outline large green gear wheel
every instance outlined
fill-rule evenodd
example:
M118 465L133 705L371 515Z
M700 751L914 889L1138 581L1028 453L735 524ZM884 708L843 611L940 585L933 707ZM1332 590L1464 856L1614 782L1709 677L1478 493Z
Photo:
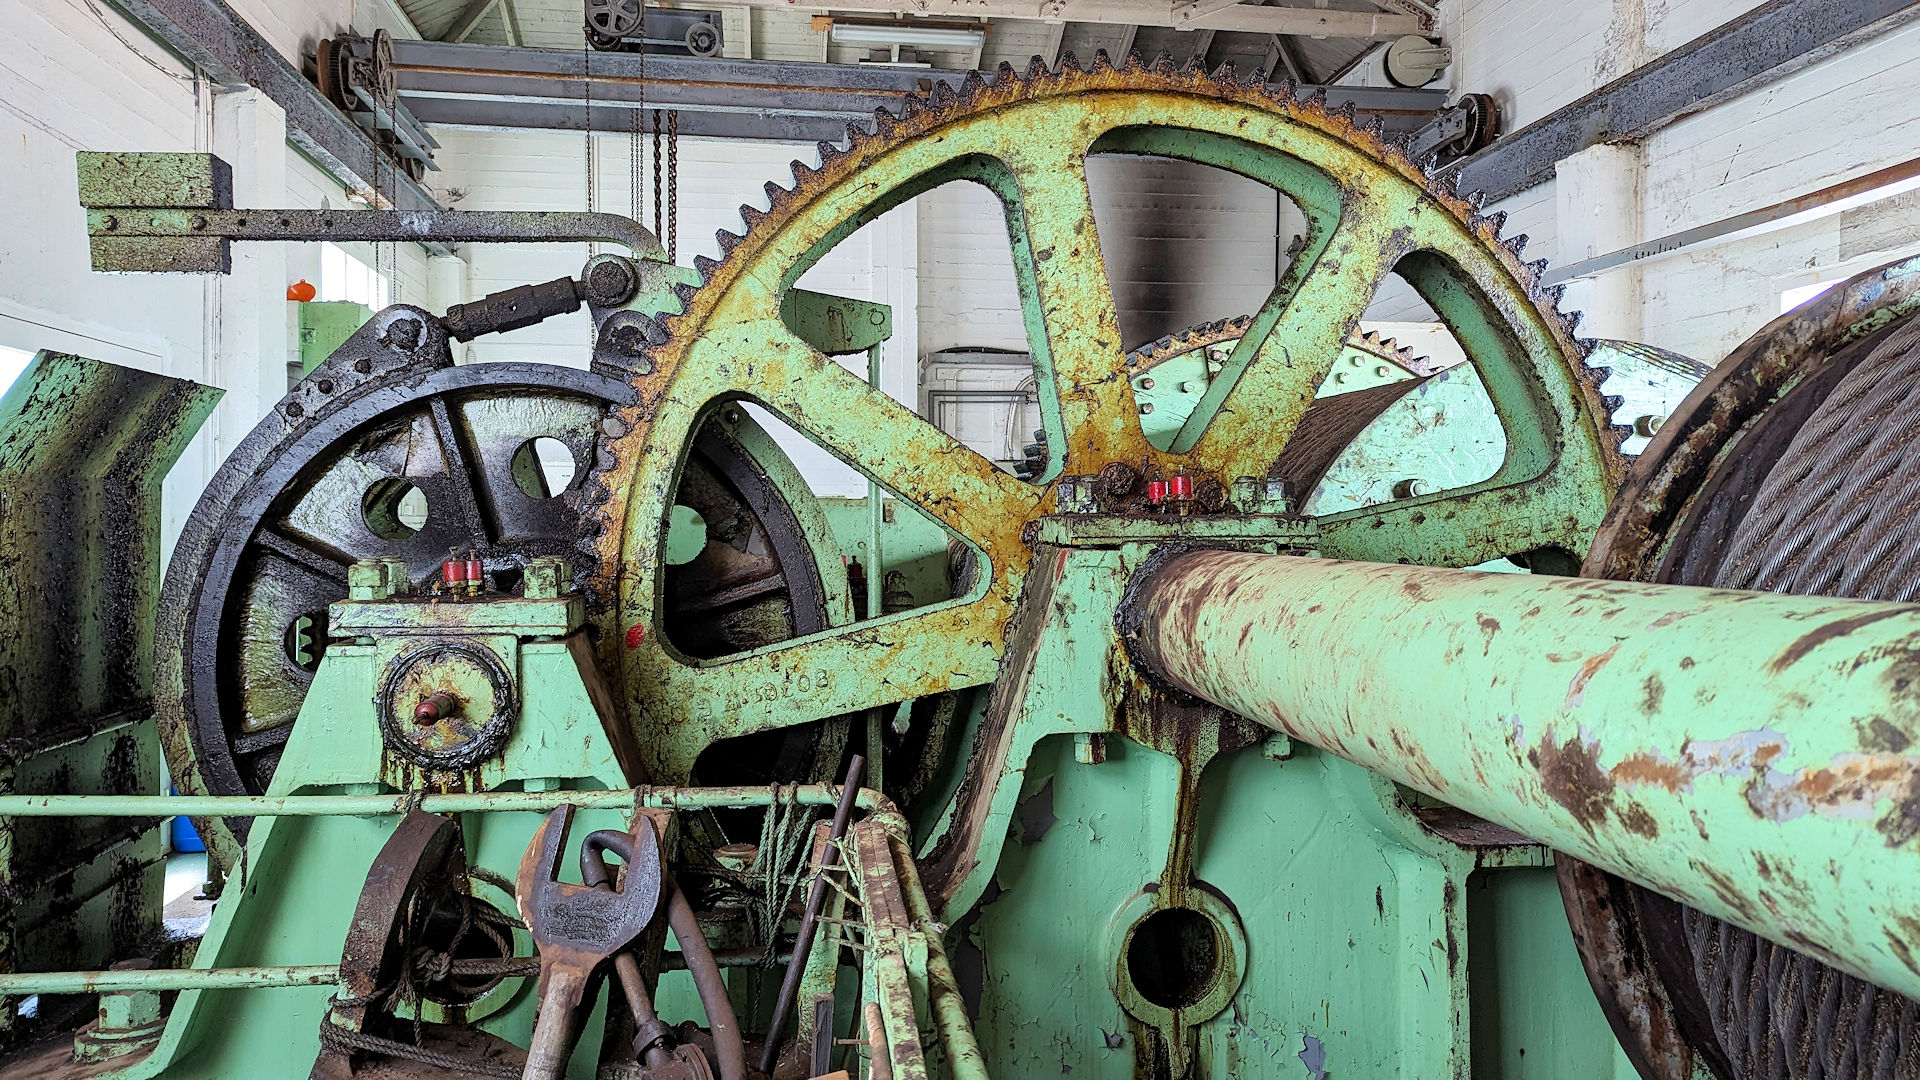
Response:
M724 261L695 260L705 284L683 294L685 309L652 335L649 368L591 487L605 531L585 540L619 600L601 641L656 783L682 780L700 748L717 739L872 708L994 680L1028 567L1035 521L1051 511L1058 477L1098 473L1108 463L1191 472L1199 486L1269 473L1313 404L1318 386L1384 277L1396 271L1442 316L1473 362L1507 433L1508 452L1497 474L1478 484L1319 518L1322 552L1332 557L1461 566L1543 548L1581 555L1623 471L1609 409L1568 320L1491 216L1429 180L1401 149L1315 96L1133 57L1117 69L1102 54L1086 69L1069 57L1056 68L970 76L958 93L943 84L822 152L817 168L795 163L792 188L768 185L769 210L742 207L748 235L720 234ZM977 570L951 600L703 665L674 652L660 630L664 524L693 433L725 401L757 400L977 548ZM906 199L956 179L990 188L1004 203L1052 461L1033 485L1003 472L808 345L780 319L781 296L836 243ZM1308 217L1307 242L1168 451L1153 449L1142 435L1084 173L1091 153L1150 154L1216 166L1271 184L1294 200Z

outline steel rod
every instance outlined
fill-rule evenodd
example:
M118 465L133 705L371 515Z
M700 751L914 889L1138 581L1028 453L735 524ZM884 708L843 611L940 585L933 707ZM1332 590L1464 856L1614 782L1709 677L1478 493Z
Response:
M805 907L792 954L770 1019L760 1064L760 1072L772 1075L784 1037L782 1030L794 1003L818 926L820 914L829 886L827 874L839 864L839 850L837 844L845 835L865 764L861 754L851 758L831 827L828 843L820 859Z
M708 788L645 788L598 791L559 790L542 792L502 791L430 795L420 798L412 794L260 796L69 795L0 795L0 817L243 817L376 816L405 813L416 807L430 813L509 812L549 812L565 803L587 810L657 807L673 809L699 809L772 805L775 789L759 787L716 787ZM843 789L823 785L802 785L780 791L801 805L838 806ZM860 789L854 804L863 810L889 817L899 814L889 801L870 789Z
M927 982L929 1003L951 1075L956 1080L985 1080L990 1074L974 1033L968 1007L943 945L940 924L935 920L904 830L889 827L886 831L895 866L900 876L901 893L909 916L917 926L925 928Z
M1499 574L1212 551L1177 556L1137 580L1120 623L1136 658L1174 686L1903 994L1920 995L1920 859L1920 606L1599 580Z
M339 965L300 965L299 966L78 971L0 973L0 997L144 991L160 992L192 990L284 988L334 984L339 981Z
M487 242L608 242L622 244L639 257L664 258L664 250L653 233L631 219L614 213L559 211L348 210L135 208L98 205L87 208L90 238L223 238L236 241L408 241L450 243Z

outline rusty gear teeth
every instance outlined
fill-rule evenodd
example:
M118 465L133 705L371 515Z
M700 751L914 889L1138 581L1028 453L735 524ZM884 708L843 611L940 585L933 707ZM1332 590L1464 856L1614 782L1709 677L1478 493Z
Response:
M705 282L725 281L729 262L750 257L761 235L775 231L824 184L852 173L876 150L883 151L899 140L916 138L967 109L994 110L1016 101L1070 91L1078 79L1098 79L1103 89L1135 81L1143 87L1206 93L1211 90L1235 100L1269 102L1357 145L1391 169L1424 186L1433 198L1484 240L1561 339L1582 391L1595 406L1607 404L1607 414L1598 418L1604 443L1614 450L1631 431L1609 422L1611 408L1596 389L1606 373L1590 374L1583 361L1592 344L1575 336L1576 316L1556 310L1562 290L1540 286L1546 260L1522 261L1528 235L1501 236L1509 217L1499 209L1482 214L1483 193L1460 194L1456 172L1437 176L1407 154L1400 139L1384 137L1378 115L1356 125L1351 101L1330 109L1324 87L1303 88L1290 77L1269 82L1260 70L1242 83L1227 63L1212 72L1180 69L1166 52L1147 60L1134 49L1118 60L1102 49L1084 66L1071 54L1063 55L1054 72L1037 56L1022 70L1003 62L990 74L969 72L957 93L949 83L935 82L930 95L907 94L896 111L879 109L867 129L850 127L847 147L821 143L819 167L793 161L791 187L766 183L767 210L741 206L745 234L720 233L721 261L696 263ZM692 327L672 320L689 318L695 311L696 289L684 285L675 287L684 309L660 327L658 341L649 333L648 353L656 366L664 360L660 352L678 347L669 333L684 335ZM595 552L609 576L617 565L615 529L602 529ZM612 490L596 478L587 489L589 501L607 510ZM1370 352L1388 347L1401 356L1407 351L1377 337L1365 339ZM1230 329L1235 320L1224 320L1201 329Z

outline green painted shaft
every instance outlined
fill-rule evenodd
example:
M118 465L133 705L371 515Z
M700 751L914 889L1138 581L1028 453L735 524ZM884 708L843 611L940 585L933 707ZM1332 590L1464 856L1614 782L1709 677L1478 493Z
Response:
M884 586L885 564L882 552L883 506L884 490L877 481L869 479L867 490L867 533L866 618L878 619L884 612ZM867 715L866 744L869 774L868 779L876 790L882 789L884 780L884 750L882 734L885 711L872 708ZM867 378L869 384L877 393L880 389L882 354L882 343L877 341L867 348Z
M0 817L240 817L375 816L406 813L415 806L416 795L387 793L362 795L242 796L0 795ZM418 801L418 808L431 813L455 813L520 811L546 813L566 803L582 810L652 807L696 809L769 805L775 796L773 789L761 787L656 788L595 791L561 790L541 792L501 791L429 795ZM803 806L834 806L838 800L838 789L820 785L802 785L781 791ZM860 809L890 817L899 815L890 802L869 789L862 789L855 803Z
M338 965L303 965L297 966L84 971L0 973L0 996L84 994L143 991L160 992L205 989L252 989L300 987L335 984L339 978Z
M1585 579L1498 574L1214 551L1178 555L1141 579L1120 620L1138 659L1180 688L1500 824L1908 995L1920 995L1920 745L1920 606Z
M939 931L926 935L928 998L952 1080L987 1080L988 1070L974 1033L971 1019L957 978L946 955ZM938 926L926 896L904 831L890 831L889 840L901 877L902 893L909 915L916 924L929 928Z

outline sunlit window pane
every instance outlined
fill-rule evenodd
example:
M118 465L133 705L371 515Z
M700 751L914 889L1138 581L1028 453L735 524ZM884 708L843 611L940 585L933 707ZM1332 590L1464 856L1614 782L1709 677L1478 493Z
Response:
M3 396L34 356L33 352L0 346L0 396Z

